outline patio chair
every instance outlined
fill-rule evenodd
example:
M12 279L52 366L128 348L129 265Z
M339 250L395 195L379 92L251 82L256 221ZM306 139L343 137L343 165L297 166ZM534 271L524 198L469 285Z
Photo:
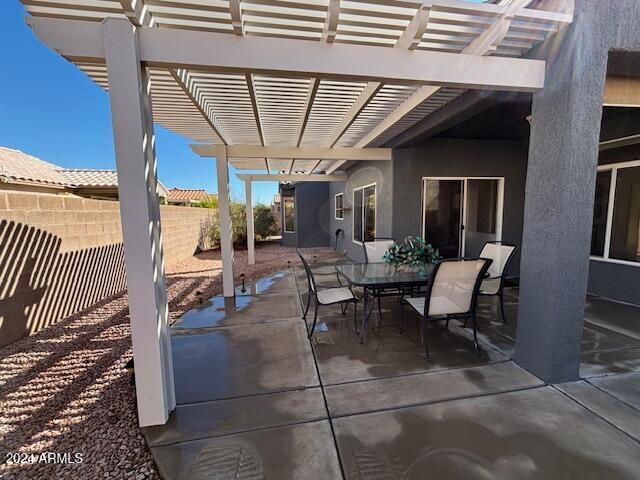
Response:
M490 241L485 244L480 254L480 258L487 258L492 260L488 273L488 277L484 278L481 285L479 294L483 296L499 296L500 307L503 323L507 323L504 310L503 295L503 290L506 273L516 250L517 246L499 241Z
M326 306L340 304L343 315L346 313L346 308L350 303L354 303L354 327L357 334L357 304L359 300L357 298L349 287L334 287L319 289L314 274L300 251L296 250L303 264L306 273L308 284L308 298L303 317L306 326L306 317L312 301L314 302L314 321L310 330L307 325L308 339L312 337L317 322L318 310L320 306ZM322 273L318 275L329 275L333 276L333 273Z
M400 326L400 333L402 333L404 302L408 304L421 316L422 324L422 337L427 358L429 360L429 352L427 342L427 324L431 321L446 320L446 330L450 319L464 319L471 318L473 330L474 346L477 354L480 355L477 337L476 306L480 287L483 278L492 263L492 259L484 259L461 258L443 260L436 263L426 287L426 297L406 297L401 305Z
M371 241L363 242L363 247L365 263L384 263L384 255L392 244L395 243L395 239L388 237L376 237ZM381 297L386 296L400 296L404 293L398 289L379 289L371 291L375 301L377 301L379 316L382 317L381 306Z
M384 255L390 247L396 241L392 238L386 237L376 237L371 241L363 242L363 247L365 263L380 263L384 262Z

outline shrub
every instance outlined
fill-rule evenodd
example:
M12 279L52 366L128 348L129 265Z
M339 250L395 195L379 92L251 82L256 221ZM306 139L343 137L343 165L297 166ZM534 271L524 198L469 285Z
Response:
M206 208L217 209L218 207L218 198L215 196L210 196L208 200L204 200L198 203L192 205L190 206L201 208Z
M230 207L232 227L232 238L234 247L241 248L246 248L247 242L246 219L246 209L245 204L238 202L231 202ZM256 237L260 239L264 239L277 233L277 224L268 206L259 204L254 209L254 232ZM209 237L212 243L216 245L220 245L220 234L219 213L218 219L210 225L210 232Z
M263 204L259 204L254 207L254 228L256 237L260 239L265 239L270 236L276 235L278 232L277 222L271 211L269 206Z

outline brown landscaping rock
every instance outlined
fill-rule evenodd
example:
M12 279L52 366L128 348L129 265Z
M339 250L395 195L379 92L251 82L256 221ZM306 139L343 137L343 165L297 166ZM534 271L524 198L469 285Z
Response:
M0 441L3 459L6 452L21 452L38 455L44 452L82 453L83 463L64 464L40 463L14 465L0 464L0 476L4 479L158 479L158 474L137 423L135 392L130 373L124 368L132 355L128 311L127 294L119 294L106 299L33 335L0 349ZM220 253L215 251L201 254L167 267L167 278L170 318L173 322L200 300L222 293ZM247 284L267 274L288 268L288 261L298 266L296 250L273 244L257 245L256 255L257 265L249 267L246 262L246 251L237 251L235 255L235 277L244 272ZM316 256L318 261L337 256L331 249L305 249L310 258Z

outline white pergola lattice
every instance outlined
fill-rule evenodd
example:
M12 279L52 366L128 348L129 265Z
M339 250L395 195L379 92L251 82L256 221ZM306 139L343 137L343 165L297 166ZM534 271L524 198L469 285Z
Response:
M545 60L524 58L527 52L572 21L573 0L499 0L488 3L448 0L22 0L31 16L26 20L42 41L73 63L110 94L128 283L139 418L141 426L165 423L175 403L162 254L162 242L156 183L154 122L196 142L193 148L199 155L216 157L224 292L225 297L234 297L233 254L229 206L228 163L240 170L261 170L267 173L243 176L247 198L248 237L252 240L251 182L263 180L296 181L342 181L349 162L364 160L390 161L391 151L380 146L471 88L533 92L544 87ZM253 262L253 243L249 243L249 259Z
M207 33L199 38L200 48L221 49L220 35L290 40L291 57L308 55L305 48L298 49L300 39L319 43L368 47L349 57L356 63L378 65L381 78L389 74L377 52L391 48L415 51L415 56L403 56L413 61L423 52L516 59L572 21L572 14L526 7L532 0L506 0L497 4L450 0L339 1L333 0L22 0L34 18L31 22L36 34L61 20L98 23L108 17L129 18L133 24L165 31ZM291 75L257 73L259 69L249 66L231 74L211 64L199 70L185 65L150 69L154 121L195 141L227 144L340 147L368 147L381 145L464 92L452 82L448 85L421 85L413 79L404 78L370 81L364 78L334 78L326 72L295 72L297 58L290 58ZM269 172L304 173L334 172L345 164L340 161L281 159L234 159L230 162L239 169L263 169ZM541 80L539 68L521 61L497 66L488 61L478 64L506 77L502 88L530 91L540 88L541 84L509 85L509 72L519 70ZM62 52L98 84L109 90L104 60L89 61ZM469 68L462 68L460 74L473 80L471 85L464 85L467 79L460 77L459 86L501 89L501 85L490 85L490 78L484 83L475 78ZM168 42L179 37L167 35ZM451 63L450 57L444 57L443 62Z

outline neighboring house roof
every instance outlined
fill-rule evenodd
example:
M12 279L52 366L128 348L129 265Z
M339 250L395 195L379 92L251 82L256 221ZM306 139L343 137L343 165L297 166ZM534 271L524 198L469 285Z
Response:
M215 197L215 195L207 193L205 189L189 189L173 188L169 190L169 195L168 197L169 201L182 202L196 202L205 201Z
M157 188L157 192L160 197L167 198L169 197L169 191L158 179Z
M107 188L108 187L115 188L118 184L116 170L96 169L60 169L59 172L67 181L68 185L87 187Z
M63 187L67 186L67 179L60 174L58 166L41 160L18 150L0 147L0 182L9 183L25 183Z
M0 146L0 182L11 183L24 183L29 184L72 188L117 188L118 184L116 169L67 169L44 161L21 151ZM167 198L169 193L166 187L158 181L158 195Z

